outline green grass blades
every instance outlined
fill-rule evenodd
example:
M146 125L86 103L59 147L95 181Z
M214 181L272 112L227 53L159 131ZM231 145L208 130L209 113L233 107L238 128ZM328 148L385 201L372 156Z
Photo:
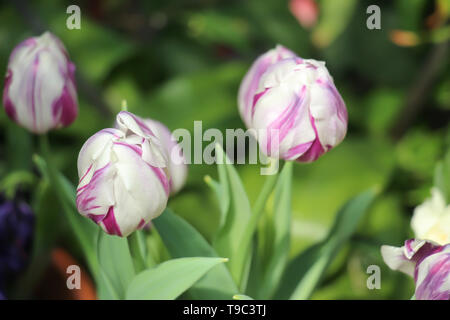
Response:
M153 221L154 226L155 226L172 258L191 257L201 256L206 257L218 257L217 253L198 231L183 219L170 211L167 208L163 214ZM232 278L230 273L225 265L221 264L212 269L188 290L187 297L194 299L231 299L238 289Z
M279 288L275 297L279 299L308 299L311 295L318 284L327 268L341 247L350 237L355 230L362 217L368 210L376 195L376 191L370 190L356 196L346 203L337 213L334 224L325 240L312 246L300 254L290 262L281 280Z
M175 299L193 285L210 270L217 265L227 261L227 259L221 258L195 257L185 258L173 259L160 264L154 268L146 270L137 275L132 281L129 286L126 294L126 298L132 300L150 300L154 299L167 300Z

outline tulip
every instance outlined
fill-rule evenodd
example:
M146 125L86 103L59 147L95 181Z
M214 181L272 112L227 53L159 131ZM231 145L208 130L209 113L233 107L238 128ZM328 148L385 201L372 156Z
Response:
M271 157L302 162L311 162L340 143L346 135L348 117L345 104L336 88L324 62L296 57L289 57L280 60L267 68L260 76L257 87L253 94L252 103L248 117L245 121L249 128L255 129L261 150L267 155Z
M276 46L276 48L271 50L257 58L257 59L252 65L243 79L238 92L238 100L239 110L242 118L247 127L251 127L251 121L252 109L254 105L254 97L259 86L259 81L266 70L272 65L281 60L286 58L295 57L294 53L288 49L280 45Z
M91 219L101 227L107 233L124 237L141 228L162 213L166 206L170 190L166 153L159 140L150 128L138 117L126 111L122 111L116 116L117 128L109 128L101 130L86 141L79 154L78 161L78 170L80 181L77 190L77 208L82 215Z
M424 203L415 208L411 222L411 226L414 231L416 238L420 239L433 241L441 245L444 245L450 243L450 205L447 205L443 195L438 188L432 188L432 195L431 199L427 199Z
M52 129L70 125L75 120L78 111L76 90L74 76L75 66L69 59L67 51L61 41L51 33L47 32L39 37L34 37L27 39L18 45L11 53L8 64L3 95L3 104L6 112L12 120L34 133L42 134Z
M177 193L184 185L186 181L187 177L187 168L186 161L183 154L182 149L173 136L169 129L163 124L161 122L150 119L145 119L144 122L155 134L160 140L167 153L169 162L168 163L168 169L171 177L170 184L171 194Z
M381 251L384 261L391 269L400 271L409 275L414 278L416 284L415 297L418 300L450 300L450 244L442 246L429 241L421 240L411 239L406 241L403 247L382 246Z

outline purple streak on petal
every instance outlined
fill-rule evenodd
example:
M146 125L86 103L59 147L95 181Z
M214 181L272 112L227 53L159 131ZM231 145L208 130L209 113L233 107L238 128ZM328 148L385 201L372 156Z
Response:
M98 214L100 215L92 214L87 214L88 219L89 218L97 224L103 220L106 215L107 214Z
M145 227L146 224L144 219L141 219L138 225L138 229L143 229L141 228Z
M11 84L12 80L12 70L8 69L5 81L3 93L3 104L6 112L9 117L14 121L16 121L16 111L14 106L12 102L9 97L9 88Z
M311 146L313 143L313 141L305 143L304 143L293 147L287 151L287 152L284 156L284 158L289 159L294 157L297 155L301 155L305 153Z
M137 153L141 158L142 154L142 149L136 145L134 145L122 142L114 142L113 141L114 145L118 145L126 147L132 150Z
M255 95L254 94L252 106L251 113L252 118L253 118L255 110L255 106L258 101L270 88L265 88L263 91Z
M164 171L160 168L155 167L149 164L148 165L153 171L160 181L167 195L169 195L170 191L170 184Z
M91 196L91 192L95 190L98 186L97 185L103 174L110 166L109 162L108 164L101 168L95 171L89 183L82 187L77 190L77 196L76 201L77 207L79 211L85 213L90 206L92 201L96 200L96 197Z
M88 169L82 177L80 178L79 183L83 182L82 181L90 171L93 165L91 164Z
M244 109L244 114L248 114L248 109L253 101L253 97L255 93L258 88L260 79L263 74L271 64L271 58L269 57L261 57L259 62L258 59L255 63L255 69L254 74L253 74L249 85L244 95L245 104Z
M299 157L296 161L301 162L311 162L317 160L325 151L322 146L320 142L317 130L315 124L314 118L310 115L310 120L315 133L316 137L311 146L303 155Z
M438 258L438 261L434 261L432 266L423 280L418 286L415 293L416 299L421 300L450 300L450 291L441 289L450 276L450 253L448 254L444 254ZM416 266L416 270L420 268L420 264Z
M107 129L103 129L96 134L103 133L107 133L112 135L116 138L121 138L121 136L117 134L118 130L117 129L109 128L105 128Z
M416 252L413 253L410 259L411 260L415 262L416 266L414 273L414 277L415 281L417 280L418 272L418 268L419 266L423 261L425 259L431 255L438 253L442 251L444 247L429 242L425 242L420 248L416 249L415 248ZM410 246L410 250L414 251L414 248L411 249L411 241L407 244ZM406 243L405 241L405 245L406 247Z
M28 98L29 104L27 104L31 106L31 110L30 110L33 120L33 126L34 130L37 130L36 119L36 107L35 102L36 94L36 79L39 66L39 55L37 52L32 66L32 73L29 79L29 83L30 82L27 86L27 93L26 93Z
M127 111L121 111L119 114L123 113L129 115L136 123L145 134L155 137L155 135L151 129L145 124L143 120L131 113Z
M301 90L299 95L296 95L292 103L286 107L283 111L267 128L267 151L269 155L272 149L272 137L270 133L274 130L278 130L278 137L279 141L282 141L297 122L299 113L301 107L304 107L304 103L306 92L306 86L302 86Z
M329 81L321 79L317 79L316 82L321 85L323 86L330 91L334 98L334 101L336 101L336 113L341 122L346 123L348 122L348 115L346 107L344 102L341 96L337 90L332 80Z
M106 215L101 221L101 222L104 226L108 234L122 236L120 229L116 221L114 213L114 209L112 205L108 211Z
M67 84L63 87L62 95L53 103L52 112L55 123L60 123L64 126L70 125L76 118L78 113L78 109L76 99L76 97L72 96L68 87Z

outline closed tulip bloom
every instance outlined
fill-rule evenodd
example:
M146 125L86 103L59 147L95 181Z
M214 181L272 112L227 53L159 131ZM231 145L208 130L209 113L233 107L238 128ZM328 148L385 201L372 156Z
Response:
M381 251L384 260L389 267L394 270L398 270L409 275L414 278L416 284L415 297L418 300L450 300L450 244L442 246L432 242L421 240L410 239L406 241L403 247L382 246Z
M296 57L291 57L280 60L268 67L259 80L258 88L254 95L248 124L249 128L255 129L261 150L268 156L288 160L295 160L301 162L310 162L314 161L323 154L339 144L345 138L347 127L347 112L345 104L336 88L324 62Z
M145 119L144 121L147 126L151 129L160 140L167 153L168 161L168 168L170 175L170 186L171 194L178 192L184 185L186 181L187 177L188 170L182 148L177 142L170 131L165 125L158 121L150 119Z
M69 59L67 51L61 41L51 33L47 32L38 37L29 38L18 45L11 54L8 65L3 95L3 104L9 117L20 125L34 133L41 134L53 129L70 125L75 120L78 111L77 98L74 75L75 66Z
M159 140L150 128L141 119L126 111L121 111L117 117L117 128L110 128L101 130L86 141L79 154L78 161L78 171L80 179L77 191L77 207L80 213L96 222L107 233L124 237L141 228L162 213L166 206L170 189L166 155Z
M269 67L279 61L286 58L295 57L296 55L288 49L278 44L274 49L270 50L256 59L243 79L239 89L238 98L238 104L240 113L243 120L247 127L251 127L251 119L254 103L255 94L256 94L259 87L259 83L262 76Z

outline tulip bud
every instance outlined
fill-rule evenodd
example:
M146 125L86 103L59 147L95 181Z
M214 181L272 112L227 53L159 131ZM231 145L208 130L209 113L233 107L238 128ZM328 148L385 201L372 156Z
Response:
M410 239L406 241L404 247L381 246L381 252L385 262L392 270L398 270L407 274L414 278L416 284L415 297L418 300L450 300L450 244L442 246L427 241Z
M69 59L67 51L61 41L51 33L47 32L39 37L30 38L22 42L12 51L9 60L3 95L3 104L9 117L18 124L35 133L42 134L52 129L70 125L75 120L78 111L76 90L74 76L75 66Z
M160 140L167 153L168 159L168 168L170 175L170 185L171 193L173 194L179 191L184 185L186 181L187 177L187 167L184 155L182 149L175 139L172 135L170 131L165 125L160 122L150 119L145 119L144 121L147 126L151 129Z
M249 117L246 121L248 127L257 130L260 148L266 155L287 160L296 160L300 162L311 162L341 142L345 136L347 128L347 112L345 104L336 88L324 62L296 57L284 58L268 67L260 77L258 86L255 92Z
M166 155L160 142L151 129L147 127L141 119L126 111L122 111L116 116L117 128L110 128L101 130L86 141L81 150L78 159L78 171L80 179L77 191L77 208L81 214L91 219L103 228L107 233L125 237L144 226L162 213L166 206L170 189Z
M431 199L427 199L424 203L415 208L413 216L411 220L411 226L414 231L416 238L420 239L433 241L441 245L450 243L450 205L447 205L443 195L438 188L432 188L432 195Z
M251 119L255 96L259 87L259 81L266 70L272 65L281 60L286 58L295 57L295 54L291 51L280 45L279 45L274 49L270 50L256 59L243 79L239 89L238 98L239 111L242 118L247 127L251 127Z

